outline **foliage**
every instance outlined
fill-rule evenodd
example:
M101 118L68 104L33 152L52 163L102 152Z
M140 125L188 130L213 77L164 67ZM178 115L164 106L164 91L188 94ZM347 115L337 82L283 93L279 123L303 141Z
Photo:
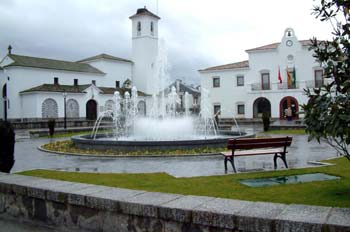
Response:
M264 131L268 131L269 130L270 122L270 116L268 112L263 112L262 116L263 124Z
M323 76L325 81L322 87L304 90L310 100L307 104L303 106L305 113L306 132L310 134L309 139L315 139L318 141L324 139L341 154L350 159L348 146L350 143L350 53L350 44L349 40L350 34L350 17L349 13L350 3L348 0L321 0L320 5L314 6L313 13L322 21L327 21L331 23L334 29L332 33L334 37L332 41L319 41L315 38L311 39L312 45L310 49L314 51L314 56L323 68L324 72Z
M76 148L71 140L66 140L64 141L59 141L46 144L41 147L45 149L54 152L60 152L72 154L83 155L94 155L99 156L97 155L105 156L103 155L112 156L142 156L177 155L191 155L198 154L196 155L217 153L221 152L226 151L226 147L218 148L210 148L210 147L194 149L184 150L179 149L177 150L169 150L165 151L159 150L144 150L128 152L124 151L114 150L102 150L86 149L82 149Z
M55 123L56 125L55 119L51 119L48 121L48 125L49 131L50 136L53 136L55 131Z
M337 207L350 207L349 189L350 187L350 174L347 163L343 162L344 158L328 161L335 165L313 168L293 169L280 171L276 171L252 173L242 173L229 175L215 176L196 177L176 178L165 173L142 173L136 174L114 173L89 173L67 172L48 170L34 170L22 172L20 174L61 180L84 183L140 190L156 192L160 192L189 195L205 196L256 201L260 201L293 204L300 204L317 205ZM319 172L342 177L339 180L321 181L265 187L253 188L240 184L239 180L254 178L275 177L283 175L289 175L313 173L321 173Z
M276 134L279 135L277 134L286 135L305 135L305 130L303 129L277 129L275 130L270 130L266 133L262 133L258 135L260 136L261 135L272 135Z

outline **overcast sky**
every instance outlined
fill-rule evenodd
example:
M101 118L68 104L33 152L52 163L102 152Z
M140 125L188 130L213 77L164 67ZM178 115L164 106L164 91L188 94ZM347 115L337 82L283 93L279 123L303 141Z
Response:
M245 50L281 41L285 28L292 27L300 40L308 39L314 36L320 39L331 39L331 25L320 21L311 15L314 4L318 4L320 0L252 0L248 1L226 0L157 0L141 0L0 0L0 57L6 56L8 44L13 46L13 53L17 54L73 61L102 53L106 53L123 58L131 59L131 22L128 17L136 13L137 8L146 7L154 13L158 14L161 18L159 22L159 37L164 39L168 52L168 59L172 66L171 77L184 79L188 83L199 82L199 76L197 70L212 66L236 62L248 59Z

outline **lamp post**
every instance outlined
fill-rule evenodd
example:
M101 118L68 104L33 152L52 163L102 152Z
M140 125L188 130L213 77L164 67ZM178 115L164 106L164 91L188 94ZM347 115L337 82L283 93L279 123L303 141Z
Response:
M66 107L66 102L67 92L65 92L63 93L64 101L64 129L68 128L67 127L67 122Z

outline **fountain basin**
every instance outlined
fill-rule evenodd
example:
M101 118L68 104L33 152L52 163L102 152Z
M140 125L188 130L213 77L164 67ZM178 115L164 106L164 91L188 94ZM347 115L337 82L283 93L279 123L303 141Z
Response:
M188 150L202 148L214 148L225 147L229 138L254 137L255 134L240 133L232 131L226 131L214 137L205 137L194 139L168 140L155 141L139 140L133 140L130 138L127 140L119 140L113 139L109 137L104 134L97 134L96 139L92 139L90 135L73 136L71 139L75 146L80 149L108 150L115 150L129 152L146 150L150 151L183 150Z

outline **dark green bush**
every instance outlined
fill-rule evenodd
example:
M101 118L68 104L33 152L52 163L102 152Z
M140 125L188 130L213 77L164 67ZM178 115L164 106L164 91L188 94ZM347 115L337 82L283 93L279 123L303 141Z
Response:
M270 122L270 114L267 112L263 112L262 116L263 124L264 131L268 131L269 130Z
M55 126L56 124L55 119L51 119L48 121L49 135L52 136L53 136L55 131Z

